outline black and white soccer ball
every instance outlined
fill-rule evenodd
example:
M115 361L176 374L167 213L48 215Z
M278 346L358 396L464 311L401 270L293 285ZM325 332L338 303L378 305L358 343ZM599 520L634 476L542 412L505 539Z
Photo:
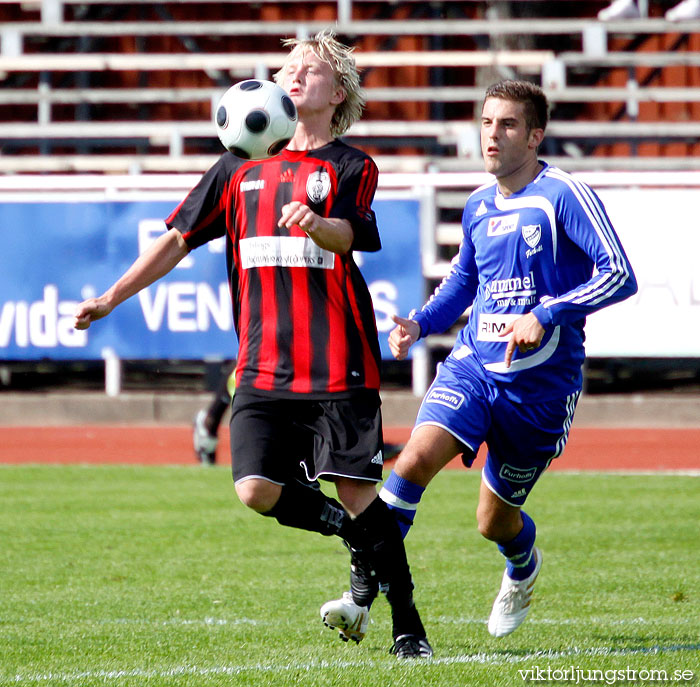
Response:
M262 160L279 154L288 144L294 134L297 123L297 110L289 95L278 85L270 81L255 79L251 79L237 83L224 93L217 106L215 113L215 124L218 135L225 148L238 157L247 160Z

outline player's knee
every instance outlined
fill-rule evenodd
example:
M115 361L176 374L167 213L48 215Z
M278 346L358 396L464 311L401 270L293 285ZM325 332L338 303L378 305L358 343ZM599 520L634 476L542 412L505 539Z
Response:
M348 513L355 517L364 511L377 497L377 489L375 483L362 481L354 479L339 479L336 483L336 487L338 498Z
M436 460L435 454L426 447L420 444L411 446L410 442L402 451L395 465L394 470L403 478L415 484L426 487L431 480L442 466L442 460Z
M479 503L476 510L477 527L480 534L486 539L493 540L495 525L486 508L483 503Z
M259 513L264 513L272 509L279 499L281 491L281 487L265 480L255 479L250 479L235 484L236 492L240 501L246 506Z
M394 471L401 477L419 486L426 487L435 475L453 458L464 448L450 433L441 428L434 426L422 426L415 431L400 454L394 467Z
M522 527L522 521L517 511L509 512L505 512L497 511L482 504L477 507L477 527L479 532L485 539L499 543L510 541L515 536Z
M493 519L480 515L477 510L477 527L480 534L489 541L499 541L500 537L500 529L497 523L494 522Z

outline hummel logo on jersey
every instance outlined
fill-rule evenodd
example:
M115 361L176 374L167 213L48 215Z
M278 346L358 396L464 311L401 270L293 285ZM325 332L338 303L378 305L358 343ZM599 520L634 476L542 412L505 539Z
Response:
M371 459L371 463L374 464L382 465L384 464L382 451L381 450Z
M294 175L291 169L287 168L280 176L280 182L283 183L290 183L294 181Z
M482 200L475 213L475 217L479 217L487 213L487 209L485 204L483 200Z
M262 190L265 186L265 180L252 180L250 181L245 181L241 182L240 187L240 192L246 192L256 190Z

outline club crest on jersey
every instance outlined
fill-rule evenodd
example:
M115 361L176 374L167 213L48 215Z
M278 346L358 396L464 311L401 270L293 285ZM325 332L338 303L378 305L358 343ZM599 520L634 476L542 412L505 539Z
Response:
M306 189L307 195L311 202L315 204L319 204L326 199L330 192L331 186L330 176L328 172L319 170L310 174L307 180Z
M521 230L523 238L529 247L534 248L539 244L542 235L541 224L535 225L523 225Z
M514 214L503 216L490 218L488 223L487 236L499 236L508 234L516 231L517 229L519 218L519 213L514 213Z

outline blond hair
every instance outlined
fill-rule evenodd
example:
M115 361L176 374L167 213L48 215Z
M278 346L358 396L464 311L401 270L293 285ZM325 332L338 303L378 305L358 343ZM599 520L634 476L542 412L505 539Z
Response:
M293 52L298 47L310 50L320 59L330 65L335 76L336 84L343 89L345 96L344 100L337 105L331 121L331 136L338 137L345 133L353 123L360 119L366 102L365 95L360 85L359 73L352 53L354 49L339 42L335 37L335 33L330 29L325 29L317 33L312 39L283 39L282 44L290 49L290 54L281 69L273 75L278 85L282 82L285 70Z

